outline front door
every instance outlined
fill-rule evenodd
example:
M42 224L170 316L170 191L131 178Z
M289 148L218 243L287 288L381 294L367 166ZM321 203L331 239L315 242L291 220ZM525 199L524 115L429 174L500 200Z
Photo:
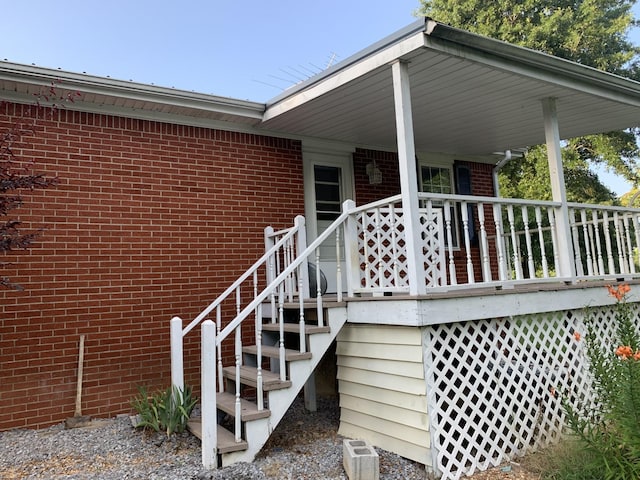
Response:
M352 156L350 152L327 153L314 151L305 153L305 208L307 224L307 234L309 243L328 228L340 215L343 201L353 198ZM338 252L335 235L331 235L323 244L319 251L319 264L321 270L327 278L327 293L337 293L337 258ZM344 243L341 237L339 253L341 261L342 285L346 291L344 260ZM316 259L310 256L309 263L316 263Z

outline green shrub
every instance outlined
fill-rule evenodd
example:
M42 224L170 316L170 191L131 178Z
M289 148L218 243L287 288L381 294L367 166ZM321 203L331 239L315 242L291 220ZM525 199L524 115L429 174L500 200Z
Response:
M139 421L136 426L142 428L149 428L155 431L164 431L169 436L174 433L180 433L184 431L191 413L198 400L192 394L192 389L187 386L183 391L173 385L165 390L159 390L154 393L149 395L145 387L138 387L139 394L131 401L132 406L139 415Z

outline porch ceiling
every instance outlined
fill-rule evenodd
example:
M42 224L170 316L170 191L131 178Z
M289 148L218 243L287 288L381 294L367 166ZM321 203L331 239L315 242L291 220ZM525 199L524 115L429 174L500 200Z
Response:
M526 49L482 37L426 20L418 23L343 62L319 77L300 84L268 104L262 127L271 130L394 149L397 145L391 64L394 60L408 61L410 78L416 150L462 154L484 154L543 143L545 139L541 99L552 97L556 98L561 138L640 126L640 83L624 79Z

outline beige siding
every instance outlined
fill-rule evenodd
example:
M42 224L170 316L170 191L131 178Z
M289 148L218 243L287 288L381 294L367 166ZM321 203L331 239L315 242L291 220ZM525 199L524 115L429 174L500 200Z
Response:
M416 327L407 327L347 324L338 335L337 354L341 415L340 434L350 438L366 439L376 446L427 465L431 465L430 441L421 329Z

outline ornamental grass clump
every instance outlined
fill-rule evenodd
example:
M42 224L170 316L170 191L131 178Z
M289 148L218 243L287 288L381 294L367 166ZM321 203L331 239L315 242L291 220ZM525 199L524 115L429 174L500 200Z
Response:
M137 427L142 428L149 428L157 432L164 431L169 437L174 433L180 433L185 430L192 411L197 402L197 398L193 396L191 388L188 386L183 390L173 386L163 390L159 390L150 395L144 387L138 387L139 393L131 402L132 406L137 412L139 416Z
M587 331L584 339L593 382L593 399L582 403L572 402L564 396L562 401L567 417L567 425L589 454L589 459L579 466L586 472L598 472L594 478L606 480L621 479L640 479L640 339L635 322L634 311L626 301L631 288L627 284L608 288L610 295L616 299L614 322L615 334L611 340L599 338L592 318L586 321ZM580 341L580 335L574 335L575 341ZM578 476L574 478L587 478Z

